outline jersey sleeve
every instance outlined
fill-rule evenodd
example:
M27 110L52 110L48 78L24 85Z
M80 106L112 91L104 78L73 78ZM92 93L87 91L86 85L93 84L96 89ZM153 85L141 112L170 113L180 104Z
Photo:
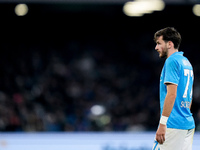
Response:
M167 59L166 61L166 65L165 76L164 81L165 85L167 83L172 83L178 85L180 77L180 67L178 61L177 61L174 59Z

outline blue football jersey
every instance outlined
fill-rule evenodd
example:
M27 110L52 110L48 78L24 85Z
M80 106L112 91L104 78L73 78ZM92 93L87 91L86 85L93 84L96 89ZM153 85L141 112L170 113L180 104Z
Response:
M176 52L166 59L164 66L161 73L160 82L160 101L161 115L163 110L164 105L164 101L167 93L167 88L166 83L170 83L178 85L177 86L177 96L175 100L174 106L168 120L167 125L168 128L185 129L191 129L195 128L195 126L194 119L190 110L190 105L192 100L193 82L194 78L193 69L191 64L187 58L183 56L183 52Z

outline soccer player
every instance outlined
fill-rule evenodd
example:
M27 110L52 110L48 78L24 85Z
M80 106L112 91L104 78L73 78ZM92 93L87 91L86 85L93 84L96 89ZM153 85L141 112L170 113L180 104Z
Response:
M179 32L175 28L171 27L167 27L158 31L154 35L154 39L156 43L155 49L159 54L159 58L166 58L161 74L160 79L160 111L161 115L159 125L156 133L154 145L152 150L192 150L193 137L195 125L194 120L192 114L190 110L192 102L193 81L194 79L193 69L191 64L187 58L183 56L183 52L179 51L179 47L181 42L181 36Z

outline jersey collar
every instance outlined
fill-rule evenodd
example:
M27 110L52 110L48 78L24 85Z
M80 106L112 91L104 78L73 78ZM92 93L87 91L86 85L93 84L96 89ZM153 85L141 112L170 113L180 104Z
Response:
M177 51L179 52L175 52L170 56L177 55L183 55L185 53L181 51Z

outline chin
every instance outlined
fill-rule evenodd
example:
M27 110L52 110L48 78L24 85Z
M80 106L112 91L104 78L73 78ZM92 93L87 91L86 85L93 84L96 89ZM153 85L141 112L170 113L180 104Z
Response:
M167 55L160 55L160 58L167 58Z

